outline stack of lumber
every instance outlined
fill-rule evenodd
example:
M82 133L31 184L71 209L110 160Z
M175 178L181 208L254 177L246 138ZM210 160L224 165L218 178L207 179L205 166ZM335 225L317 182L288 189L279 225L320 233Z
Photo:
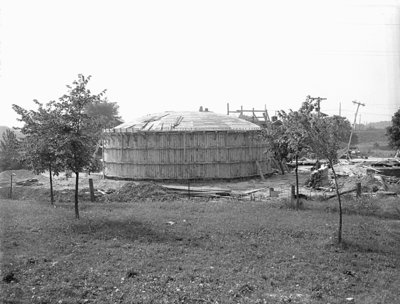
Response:
M171 192L183 195L193 196L200 197L239 197L246 196L259 191L264 189L263 188L259 189L254 189L246 191L238 191L225 188L209 187L188 186L176 185L163 185L161 186Z

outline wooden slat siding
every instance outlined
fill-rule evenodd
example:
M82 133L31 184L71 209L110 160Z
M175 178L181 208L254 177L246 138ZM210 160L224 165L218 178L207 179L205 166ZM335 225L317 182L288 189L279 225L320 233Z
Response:
M107 152L105 156L105 161L116 160L118 159L122 162L141 164L156 163L180 163L184 159L183 154L183 149L139 149L141 150L128 149L106 148ZM254 159L260 160L262 158L265 147L261 146L262 147L256 147L245 149L246 148L221 147L217 149L194 148L186 149L187 158L189 163L194 162L198 163L213 162L224 162L229 163L241 161L248 161Z
M266 148L264 144L260 144L254 132L206 131L195 132L191 131L182 133L174 132L165 132L111 133L106 143L104 156L107 176L116 176L140 179L176 179L199 178L230 178L250 176L256 176L258 172L254 161L263 159L263 153Z
M211 147L207 148L203 147L199 146L201 147L189 147L190 149L199 150L210 150L208 151L217 150L235 150L242 149L246 146L239 147L235 146L215 147ZM170 150L181 150L185 149L182 147L176 148L170 147L172 148L165 148L157 147L155 148L151 148L150 150L156 150L154 151L161 150L165 151ZM148 150L150 149L143 147L139 148L125 147L124 150L131 151L139 151L137 152L144 151ZM121 150L121 148L116 146L114 147L109 147L106 149L111 150ZM257 148L259 146L256 142L253 147ZM264 148L265 150L265 145ZM131 153L133 152L128 152Z
M188 166L184 165L169 165L162 168L162 171L156 171L161 169L159 166L152 167L154 165L144 166L132 166L128 164L124 164L123 166L119 165L121 170L122 174L118 175L114 175L110 173L108 176L116 176L137 179L161 179L155 172L167 172L162 179L183 179L180 177L186 175L186 172L191 172L192 174L191 179L202 178L215 178L215 167L212 163L202 167L202 169L206 173L194 174L196 166L192 164ZM228 164L220 164L220 169L221 175L217 178L229 178L253 176L257 176L253 171L254 164L252 162L250 166L244 166L244 164L236 164L232 166ZM147 176L142 175L146 172L147 167L150 167L152 173ZM241 173L232 175L231 172L236 172ZM133 172L137 176L132 176ZM197 165L197 169L198 167L201 165Z

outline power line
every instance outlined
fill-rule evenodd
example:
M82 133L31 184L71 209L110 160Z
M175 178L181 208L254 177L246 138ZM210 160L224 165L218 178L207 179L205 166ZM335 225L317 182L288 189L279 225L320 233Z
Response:
M372 115L385 116L389 116L393 115L393 114L395 111L392 113L383 114L385 113L379 113L365 112L363 111L364 114ZM332 112L337 113L337 109L326 109L323 111L328 112ZM343 107L341 110L341 113L351 113L354 111L347 110L343 110Z
M342 22L338 24L349 25L355 25L366 26L364 25L373 26L399 26L400 24L400 23L363 23L347 22Z
M362 51L363 50L358 50L356 51L324 51L316 52L319 54L329 56L327 55L334 56L369 56L384 57L388 57L395 56L396 57L400 55L400 50L392 51L370 51L366 50Z

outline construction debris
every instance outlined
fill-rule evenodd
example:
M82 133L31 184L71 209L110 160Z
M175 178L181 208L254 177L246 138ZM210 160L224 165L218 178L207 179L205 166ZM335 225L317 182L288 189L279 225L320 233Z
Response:
M16 182L15 184L20 186L24 186L41 185L43 184L39 183L38 179L34 178L33 179L29 179Z
M214 187L207 186L203 183L191 183L177 185L169 184L159 184L152 182L133 182L96 179L94 194L97 202L135 202L158 201L171 201L196 197L208 199L224 199L258 200L266 201L278 198L290 198L293 181L293 174L278 175L274 174L263 181L259 178L251 180L230 182L216 182ZM371 159L367 160L342 160L333 166L338 177L338 184L341 194L354 192L357 184L361 184L359 193L363 195L398 195L400 191L400 177L385 175L385 169L400 169L400 161L395 159ZM26 170L14 170L0 173L0 197L9 198L10 178L13 173L13 193L14 199L31 199L48 200L50 194L48 184L48 177L43 175L36 175ZM335 197L336 193L332 170L326 165L326 161L321 160L322 165L319 169L318 160L312 162L304 158L305 165L299 167L299 174L301 185L307 186L308 190L304 188L299 192L310 191L306 195L311 198L314 196ZM59 177L55 177L54 197L56 202L73 202L74 196L73 183ZM79 189L79 199L83 201L90 201L90 192L86 185L87 180L82 180L82 185ZM42 184L45 186L36 187Z
M385 169L392 170L400 170L399 161L392 159L384 159L386 160L372 161L354 161L342 160L333 167L338 178L340 190L341 191L340 195L357 191L355 187L358 182L361 186L360 192L364 195L370 194L387 195L397 195L398 191L398 185L400 185L400 177L386 175ZM335 185L333 177L333 171L325 167L319 168L321 169L311 171L310 177L306 182L306 186L310 187L316 190L321 190L325 192L330 192L335 189ZM332 194L324 197L328 198L326 199L336 197L336 194Z
M400 177L400 160L396 158L392 158L394 159L389 159L382 161L373 162L369 165L377 170L379 170L380 173L384 175L391 176Z
M339 195L347 194L352 192L356 192L358 190L355 188L353 189L352 189L340 192ZM327 200L331 198L333 198L337 196L336 192L335 194L329 195L324 198L327 199Z
M163 189L168 189L170 193L174 193L179 195L203 197L218 197L229 196L232 194L232 190L212 187L195 187L188 185L189 186L171 185L162 185Z
M310 175L310 179L308 181L307 186L311 187L317 189L315 188L325 187L330 185L330 181L328 171L328 167L324 164L322 167L316 170L313 170Z

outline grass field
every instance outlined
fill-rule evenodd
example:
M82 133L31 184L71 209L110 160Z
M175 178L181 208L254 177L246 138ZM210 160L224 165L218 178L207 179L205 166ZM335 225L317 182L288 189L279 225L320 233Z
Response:
M382 142L368 143L358 144L357 146L362 154L371 157L392 158L395 156L396 152L397 151L392 149L388 146L387 142L381 141Z
M386 135L386 129L384 128L381 129L357 130L356 133L358 137L358 144L356 144L362 154L366 155L370 157L378 157L389 158L395 155L396 151L388 146L388 139Z
M333 244L337 226L337 214L324 207L314 208L315 202L301 211L282 208L282 203L249 202L226 200L204 201L198 200L166 202L126 203L81 203L81 220L75 220L72 205L64 204L52 209L48 204L34 201L0 200L1 250L1 303L332 303L400 303L400 220L391 218L350 214L344 215L344 247Z

